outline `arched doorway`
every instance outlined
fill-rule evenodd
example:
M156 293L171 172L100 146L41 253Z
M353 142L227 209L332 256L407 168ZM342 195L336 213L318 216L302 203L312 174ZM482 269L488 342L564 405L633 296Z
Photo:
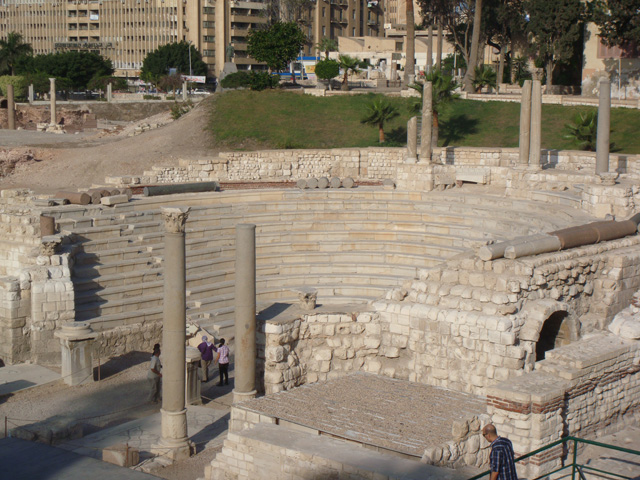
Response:
M569 323L566 319L569 314L565 311L556 311L548 317L543 324L536 347L536 361L544 360L547 352L553 349L567 344L571 342L571 335Z

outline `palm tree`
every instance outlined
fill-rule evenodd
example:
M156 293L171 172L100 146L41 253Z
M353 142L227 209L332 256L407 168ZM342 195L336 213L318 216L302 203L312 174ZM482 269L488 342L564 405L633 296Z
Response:
M380 98L375 100L367 106L368 111L368 115L360 121L362 124L373 125L377 126L379 130L379 143L384 143L385 139L384 132L384 124L389 121L397 117L399 114L398 110L393 106L387 103L383 98Z
M432 103L433 119L432 144L437 145L438 138L439 116L447 105L453 100L460 97L454 91L458 86L452 77L444 74L441 70L434 70L433 72L425 76L425 82L432 82ZM421 96L419 102L417 102L411 107L412 113L416 113L420 114L422 110L422 96L424 83L417 83L409 86L420 92Z
M11 75L14 76L14 66L18 58L22 56L31 54L33 50L30 44L24 42L21 34L16 32L10 32L5 40L0 40L0 70L5 69L9 70Z
M348 83L348 76L349 72L356 73L358 72L358 68L359 62L356 58L346 55L340 55L339 58L340 67L344 69L344 74L342 86L342 90L349 90Z
M334 39L329 38L325 37L316 45L316 49L325 53L325 59L329 59L329 53L332 52L338 51L338 42Z
M565 124L565 128L567 132L564 136L564 138L571 140L582 150L592 151L596 151L597 123L597 110L592 110L588 112L581 113L574 119L574 123Z
M480 93L481 89L485 86L487 86L495 88L496 86L497 75L494 69L486 65L479 65L475 67L473 82L473 85L475 89L476 93Z
M472 38L471 47L469 57L468 67L463 80L463 85L464 91L471 93L473 90L473 80L476 66L478 62L478 56L479 42L481 26L482 0L475 0L475 7L473 23Z

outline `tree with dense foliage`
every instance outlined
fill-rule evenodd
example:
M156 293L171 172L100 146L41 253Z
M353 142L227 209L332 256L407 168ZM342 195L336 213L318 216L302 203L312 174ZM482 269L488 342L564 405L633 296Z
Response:
M640 48L640 9L638 0L595 0L592 4L593 12L592 17L594 22L599 28L601 37L604 43L610 46L619 46L624 47L628 45L634 45Z
M458 86L452 77L443 73L441 70L436 70L425 76L424 83L420 82L410 86L421 94L420 99L411 108L412 112L419 114L422 110L422 98L424 85L427 81L432 83L432 100L433 122L432 139L433 145L437 145L439 134L439 118L445 108L455 99L460 97L454 91Z
M348 73L357 73L359 70L359 62L357 58L352 57L348 55L339 55L339 62L340 66L343 70L343 75L342 90L349 91L348 82Z
M393 106L386 102L385 98L378 98L367 106L367 116L362 119L360 123L364 124L377 126L379 131L379 143L384 143L385 139L384 130L384 124L389 121L397 117L399 114L398 110Z
M96 53L83 51L68 51L41 55L37 55L32 57L20 57L20 59L16 64L16 72L23 74L28 74L43 73L51 77L55 77L58 79L67 79L71 88L85 89L92 78L111 75L114 71L111 61Z
M163 45L148 54L143 61L140 77L146 82L157 83L161 77L170 74L170 69L175 69L177 74L183 74L187 75L191 73L194 75L203 76L207 75L207 66L202 60L202 56L195 46L190 44L185 41L180 41Z
M553 71L558 63L569 63L575 52L576 43L581 42L586 9L584 3L580 0L524 0L524 10L529 16L526 30L530 35L530 39L538 57L545 64L546 78L546 85L550 87L553 83Z
M20 57L31 55L33 51L31 45L24 42L23 37L20 33L14 32L10 32L6 39L0 40L0 74L5 71L11 75L16 75L14 70L16 62Z
M315 74L317 78L328 81L329 85L329 89L332 90L331 84L331 80L339 75L340 71L340 64L334 60L326 59L318 62L315 67Z
M307 39L305 35L297 24L293 22L276 22L266 28L262 29L254 29L249 32L247 52L251 57L258 61L266 63L270 72L280 72L286 70L288 65L298 56Z
M325 60L329 59L329 53L332 52L338 51L338 42L334 39L329 38L325 37L316 45L316 49L325 53Z
M514 51L514 44L519 40L523 40L525 24L525 17L523 7L523 0L485 0L484 7L483 23L485 26L484 33L486 37L486 43L498 51L499 59L499 65L497 75L498 83L502 83L504 80L505 65L508 53Z
M107 89L107 85L111 84L113 90L125 90L128 88L127 81L123 78L119 77L105 76L96 76L91 79L87 86L88 90L94 91L99 90L105 91Z
M183 83L182 78L180 74L176 73L177 74L167 75L163 76L158 80L157 85L160 89L166 92L171 91L175 97L175 91L181 87Z

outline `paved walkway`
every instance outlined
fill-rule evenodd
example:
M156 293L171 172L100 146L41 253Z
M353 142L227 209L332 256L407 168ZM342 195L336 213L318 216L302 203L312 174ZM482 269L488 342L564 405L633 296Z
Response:
M155 457L150 451L152 446L158 444L161 437L161 417L160 412L152 415L99 431L93 434L61 444L60 448L66 449L78 454L95 458L102 459L102 449L119 444L127 444L140 450L140 461L147 463ZM226 436L229 416L229 409L217 409L200 406L189 406L187 410L187 416L188 434L191 441L195 443L198 451L220 445Z
M59 448L35 442L31 442L14 438L0 439L0 479L5 480L85 480L90 479L99 480L103 479L116 480L141 480L159 478L148 474L117 466Z
M41 366L33 364L20 364L16 365L6 366L0 368L0 396L7 395L23 389L32 387L38 385L42 385L60 379L60 373L53 371Z

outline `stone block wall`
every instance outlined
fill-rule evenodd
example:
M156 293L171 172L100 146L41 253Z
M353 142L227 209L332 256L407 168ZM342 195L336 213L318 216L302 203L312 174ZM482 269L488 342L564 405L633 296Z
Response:
M94 359L101 358L108 358L121 355L134 351L147 351L151 354L154 343L160 343L162 338L162 321L156 321L152 322L144 322L137 324L122 326L99 332L93 343L94 353Z
M488 411L500 434L507 436L513 443L517 455L527 453L568 435L589 438L619 430L627 422L637 421L640 416L640 343L603 333L549 352L546 359L537 364L536 371L490 387L487 391ZM561 461L571 449L561 445L533 457L526 464L526 475L541 475L561 466Z
M14 277L0 277L0 360L9 364L14 364L28 360L30 353L30 330L27 322L30 314L31 292L29 288L22 290L20 281Z

